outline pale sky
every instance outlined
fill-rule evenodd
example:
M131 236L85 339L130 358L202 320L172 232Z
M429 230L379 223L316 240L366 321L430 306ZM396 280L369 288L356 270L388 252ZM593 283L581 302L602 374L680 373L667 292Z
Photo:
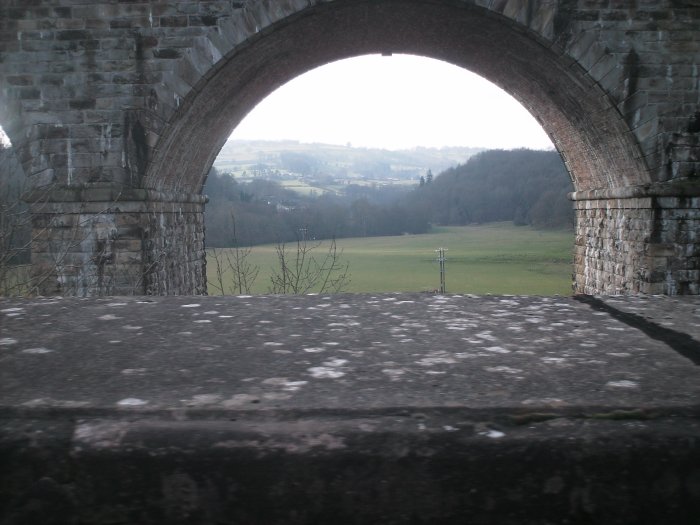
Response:
M418 146L428 147L461 146L510 149L523 147L533 149L553 149L552 143L535 119L513 98L495 85L473 73L445 62L409 55L378 56L372 55L339 61L317 68L292 80L274 92L253 109L231 135L233 139L290 140L393 149L408 149Z
M536 121L519 103L498 87L474 73L441 61L406 55L381 56L373 55L338 61L312 70L292 80L274 92L253 109L231 135L231 139L290 140L393 149L408 149L419 146L426 147L458 146L511 149L515 148L554 149L551 141ZM0 143L5 136L0 127Z

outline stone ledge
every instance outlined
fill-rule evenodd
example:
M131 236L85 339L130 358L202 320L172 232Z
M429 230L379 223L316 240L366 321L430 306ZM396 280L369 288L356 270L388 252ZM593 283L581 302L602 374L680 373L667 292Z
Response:
M110 185L93 184L73 187L52 187L35 189L23 195L23 200L34 204L49 203L98 203L151 202L183 203L204 204L208 201L208 197L198 194L184 194L158 191L153 189L133 188L121 188Z
M252 524L385 523L410 525L464 523L520 525L552 523L641 524L696 524L700 505L700 297L486 297L421 294L362 294L333 296L143 297L0 300L0 524Z
M616 188L596 189L568 193L569 200L577 201L600 200L615 199L643 199L653 197L675 197L679 198L696 197L700 196L700 182L697 178L678 179L666 182L646 185Z
M35 523L46 524L208 524L231 523L259 524L378 523L406 524L499 523L516 525L550 523L645 524L695 524L700 507L700 421L694 408L687 414L656 414L633 410L573 417L555 411L526 413L508 420L501 412L423 409L398 408L374 413L278 414L266 416L231 413L228 420L184 420L124 417L75 419L58 411L52 417L3 419L0 434L3 487L0 522L4 524Z

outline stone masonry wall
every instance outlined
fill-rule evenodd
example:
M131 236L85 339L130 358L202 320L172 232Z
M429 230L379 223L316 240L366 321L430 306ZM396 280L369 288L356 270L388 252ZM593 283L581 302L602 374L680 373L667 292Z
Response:
M34 292L43 295L141 295L206 294L203 208L205 198L195 196L180 200L146 191L132 191L115 194L109 188L98 190L94 189L46 194L37 191L31 198L33 237L32 247Z
M699 204L694 195L648 192L650 185L700 179L700 3L696 0L556 0L373 1L245 0L1 0L0 5L0 123L7 132L32 186L53 188L50 201L34 200L36 242L33 256L38 273L51 266L57 274L45 282L47 292L69 288L80 294L133 290L151 293L199 293L204 290L202 202L163 195L197 194L221 144L241 118L270 90L315 66L359 52L412 52L434 56L474 70L506 89L540 121L561 152L574 181L579 221L576 249L577 291L698 293L696 253L686 242ZM119 212L98 195L105 190L117 195L156 189L142 198L121 198ZM125 277L139 270L136 280Z

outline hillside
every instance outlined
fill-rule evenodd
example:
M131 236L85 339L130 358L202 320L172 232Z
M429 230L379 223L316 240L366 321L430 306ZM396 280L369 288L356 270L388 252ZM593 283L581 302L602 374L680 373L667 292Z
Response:
M482 149L465 147L438 148L419 148L398 151L312 143L302 143L295 141L252 141L236 140L225 143L213 166L222 173L230 173L241 180L262 177L282 180L286 178L310 177L339 185L362 181L388 182L415 181L429 169L437 173L463 162Z

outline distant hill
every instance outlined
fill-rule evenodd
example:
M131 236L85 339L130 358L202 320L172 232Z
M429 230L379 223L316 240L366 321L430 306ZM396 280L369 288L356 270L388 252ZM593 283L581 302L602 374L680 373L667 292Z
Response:
M388 150L292 141L262 141L232 140L225 144L214 163L214 167L222 173L231 173L237 177L268 176L272 174L293 174L301 176L326 177L335 179L416 180L428 170L438 173L458 164L466 162L469 158L484 149L468 147L418 148L407 150Z
M234 241L246 245L294 241L302 230L315 239L424 233L430 231L432 225L458 225L510 221L517 225L530 225L540 228L572 228L574 212L566 194L574 188L558 153L553 151L509 150L489 150L473 155L465 162L424 180L401 184L368 184L364 181L343 185L337 191L302 193L288 186L285 180L267 180L262 175L249 180L242 180L211 170L204 191L210 198L205 215L208 246L230 247Z

